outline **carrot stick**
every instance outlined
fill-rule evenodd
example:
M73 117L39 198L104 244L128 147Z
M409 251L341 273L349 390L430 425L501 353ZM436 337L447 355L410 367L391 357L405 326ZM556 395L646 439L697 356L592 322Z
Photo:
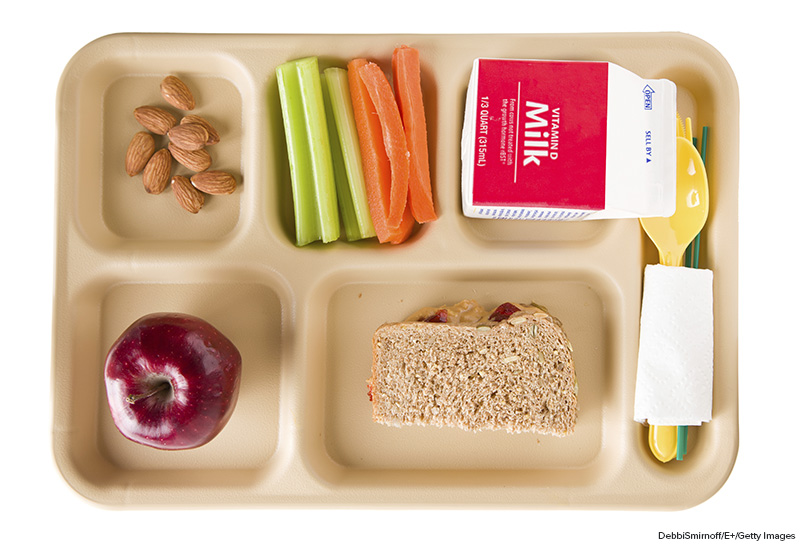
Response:
M404 242L410 235L413 229L415 222L410 205L407 204L402 217L400 225L388 241L393 244L398 244Z
M399 106L410 156L409 189L408 197L413 215L417 222L422 223L433 221L437 218L434 206L431 185L428 152L427 131L420 77L419 51L406 45L394 49L392 61L394 87Z
M374 114L375 110L365 86L358 73L359 67L367 63L366 59L354 59L348 65L348 78L355 122L359 138L369 210L379 242L388 242L395 234L395 230L390 229L387 222L390 201L391 181L390 165L384 149L379 118Z
M408 197L409 169L409 154L403 125L398 106L391 86L386 76L379 66L372 62L368 62L358 67L358 73L372 101L380 123L384 147L389 161L391 176L391 185L390 198L387 222L390 229L395 229L399 227L405 210Z

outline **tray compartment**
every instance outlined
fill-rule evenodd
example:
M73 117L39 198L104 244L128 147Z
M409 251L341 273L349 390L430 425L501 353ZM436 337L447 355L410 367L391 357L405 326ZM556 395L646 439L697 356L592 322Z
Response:
M220 55L175 57L135 55L135 51L116 50L87 70L83 85L74 90L77 107L76 139L79 144L77 188L78 208L76 220L87 238L98 245L134 241L148 242L218 240L230 234L239 225L242 212L242 198L250 199L245 166L248 159L242 152L246 126L243 110L246 96L250 96L248 76L232 58ZM180 208L169 187L160 195L148 195L143 188L141 174L129 178L124 169L124 159L128 144L134 133L145 130L133 117L133 109L143 105L159 106L173 114L177 120L190 113L206 117L221 134L220 143L206 148L212 157L212 168L231 172L241 184L233 195L207 196L203 214L193 215ZM190 112L184 112L169 105L160 95L159 84L166 74L175 74L182 78L193 91L198 105ZM192 175L190 170L173 161L172 174ZM155 135L156 149L167 146L167 136Z
M62 431L70 458L81 480L98 487L112 489L133 481L144 486L196 487L200 482L209 485L225 485L231 480L241 484L243 475L250 476L253 484L257 481L254 476L267 469L279 445L280 429L280 392L284 362L283 308L286 304L278 284L240 274L241 282L225 282L194 280L186 282L162 281L99 281L89 284L76 300L73 333L76 363L70 388L73 393L71 408L77 428ZM243 366L239 398L231 420L215 439L198 449L173 452L162 451L139 445L124 438L115 427L108 409L103 378L103 364L107 350L128 325L145 314L163 311L189 313L207 320L232 340L242 354Z
M274 76L276 67L286 61L309 56L318 56L320 73L330 67L345 68L350 60L356 56L337 56L319 53L323 51L329 52L337 48L322 45L318 51L299 51L283 60L267 59L267 82L265 86L265 92L267 108L266 115L267 120L264 149L269 150L268 180L276 182L268 186L267 205L271 218L276 218L277 222L270 222L275 226L274 235L283 235L292 245L296 239L295 231L292 186L277 80ZM421 67L423 94L425 98L426 124L429 137L429 164L432 177L432 186L437 213L440 215L450 208L451 203L444 200L442 196L446 191L443 183L437 183L437 156L439 148L436 136L438 132L438 96L433 75L424 66ZM386 46L380 55L367 55L368 59L380 65L387 77L391 77L391 47ZM333 246L344 244L356 245L373 251L382 247L375 238L348 243L342 227L341 237ZM409 240L414 240L428 226L416 224ZM328 247L331 243L316 242L306 245L305 249ZM460 211L460 201L456 209Z
M102 179L102 202L103 220L108 229L119 237L127 239L159 241L219 239L231 232L239 222L243 185L234 194L222 196L206 196L202 214L193 215L180 208L169 188L159 195L149 195L143 189L141 175L128 177L123 168L127 145L124 140L142 129L132 116L133 109L144 104L164 107L179 119L192 112L206 117L222 135L219 144L206 147L212 158L212 168L229 172L242 182L241 139L242 129L241 96L233 83L225 78L202 76L180 76L196 93L197 107L191 112L183 112L169 106L159 94L159 85L163 75L133 75L115 80L109 87L104 98L104 145ZM173 160L172 173L190 177L193 172ZM157 148L166 146L168 138L156 135Z
M605 396L605 384L615 364L605 325L613 321L604 300L617 297L601 282L581 270L515 270L504 273L441 268L415 273L425 282L404 280L402 275L368 272L337 285L332 283L327 286L330 296L325 317L327 349L319 376L324 378L324 415L321 424L325 452L334 464L353 470L481 469L489 467L510 470L580 468L592 464L599 454L608 425L605 416L613 415L605 406L615 403ZM535 301L545 306L563 322L574 349L579 386L580 414L575 435L564 439L534 434L510 434L503 432L470 433L456 429L429 427L410 427L394 428L372 423L366 384L370 371L372 334L381 323L400 320L422 306L454 303L464 298L473 298L486 307L509 301Z

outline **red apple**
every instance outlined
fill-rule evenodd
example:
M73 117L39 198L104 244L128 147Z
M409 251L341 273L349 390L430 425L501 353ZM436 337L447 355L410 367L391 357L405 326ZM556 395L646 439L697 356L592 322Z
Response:
M138 443L165 450L178 450L198 447L212 440L228 422L237 401L241 372L241 355L232 342L208 322L190 315L174 313L155 313L140 318L127 328L112 346L106 359L104 372L108 402L115 425L124 436Z

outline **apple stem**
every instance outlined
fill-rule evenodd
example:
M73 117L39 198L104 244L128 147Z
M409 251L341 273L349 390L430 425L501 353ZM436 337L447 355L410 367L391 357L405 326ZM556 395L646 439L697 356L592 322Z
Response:
M171 386L168 381L164 381L159 383L148 391L143 393L137 394L133 394L126 397L126 402L133 404L142 399L148 398L163 391L168 390Z

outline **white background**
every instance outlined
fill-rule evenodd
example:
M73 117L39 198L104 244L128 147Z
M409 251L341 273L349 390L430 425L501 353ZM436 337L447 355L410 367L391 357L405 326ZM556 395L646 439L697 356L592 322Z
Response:
M797 521L798 351L798 275L788 264L796 249L798 190L798 38L797 17L785 12L792 2L763 0L750 2L656 1L557 2L511 1L436 3L432 1L368 2L327 1L255 2L226 1L137 2L84 1L5 4L3 12L0 136L2 140L2 297L0 311L1 377L0 494L3 543L23 544L79 539L81 544L211 543L240 544L363 544L661 544L677 542L658 539L658 531L800 533ZM75 494L63 481L53 463L51 447L50 337L53 277L55 102L58 79L70 57L88 42L103 35L123 31L146 32L325 33L387 33L683 31L704 39L726 56L738 79L741 102L740 238L740 447L737 462L727 483L711 499L694 508L678 512L406 510L328 510L120 511L96 507Z

